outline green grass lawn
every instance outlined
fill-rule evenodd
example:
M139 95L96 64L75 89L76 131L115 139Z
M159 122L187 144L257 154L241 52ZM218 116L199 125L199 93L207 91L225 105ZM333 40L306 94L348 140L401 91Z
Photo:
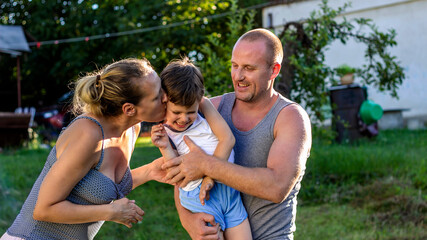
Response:
M365 139L352 144L332 144L322 140L314 140L299 198L299 205L297 214L295 239L412 239L427 239L426 223L427 209L427 131L393 130L395 131L382 131L376 139ZM106 222L95 239L190 239L181 226L173 203L173 187L168 185L155 182L149 182L134 190L128 197L135 200L145 211L144 220L130 229L116 223ZM6 230L16 216L40 171L44 163L49 151L42 149L21 149L17 150L6 150L0 154L0 235ZM132 158L132 168L149 162L160 155L159 151L152 146L148 138L140 138Z

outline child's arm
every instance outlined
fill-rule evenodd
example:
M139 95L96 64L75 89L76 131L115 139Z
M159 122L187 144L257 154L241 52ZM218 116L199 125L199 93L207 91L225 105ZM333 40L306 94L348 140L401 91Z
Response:
M213 132L218 139L218 144L215 150L213 155L223 160L227 161L230 155L235 143L235 139L233 134L231 130L226 122L215 108L208 98L204 97L201 102L199 106Z
M154 145L159 148L160 151L163 156L165 162L166 161L167 161L178 156L178 155L174 150L171 145L167 134L162 124L160 124L152 126L151 133L151 139Z
M201 102L199 106L200 109L204 115L213 132L218 139L218 144L215 150L213 155L223 160L227 161L230 155L235 143L235 139L228 125L210 101L210 100L204 97ZM214 183L213 179L209 177L205 177L202 182L199 198L202 204L204 205L204 199L208 200L210 198L209 194L209 190L213 187Z

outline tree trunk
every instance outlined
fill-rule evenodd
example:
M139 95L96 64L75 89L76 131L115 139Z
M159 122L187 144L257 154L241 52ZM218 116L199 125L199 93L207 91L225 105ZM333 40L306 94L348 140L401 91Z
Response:
M294 68L290 63L290 56L292 56L295 52L295 48L291 46L294 44L289 43L285 43L284 54L281 71L281 77L277 83L276 81L276 90L281 94L287 98L290 98L291 88L292 90L292 84L294 77Z
M295 68L291 65L290 60L290 56L297 54L297 43L292 41L287 42L283 43L284 49L283 48L284 53L281 71L281 78L279 78L275 85L276 90L285 97L290 98L291 93L292 89L292 84L294 80L294 74ZM289 22L284 25L284 29L282 33L279 37L283 42L284 33L291 27L295 28L290 30L296 35L296 41L301 42L302 46L307 48L311 46L311 41L305 33L301 22Z

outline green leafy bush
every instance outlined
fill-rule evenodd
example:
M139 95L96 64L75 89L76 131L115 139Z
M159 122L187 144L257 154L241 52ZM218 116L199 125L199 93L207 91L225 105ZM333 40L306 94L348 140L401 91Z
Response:
M335 70L338 76L342 77L343 76L347 74L354 73L356 72L356 69L346 64L341 64L343 65L338 66Z

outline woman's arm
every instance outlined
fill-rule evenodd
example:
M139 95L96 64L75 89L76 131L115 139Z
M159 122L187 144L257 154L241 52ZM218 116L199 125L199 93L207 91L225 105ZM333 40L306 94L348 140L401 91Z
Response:
M173 149L169 141L169 139L163 125L161 124L152 126L151 134L151 139L154 145L158 147L163 157L156 159L150 163L134 169L132 169L133 189L148 181L153 180L160 182L167 183L163 179L167 172L160 167L164 162L179 155Z
M132 169L131 171L133 182L133 189L149 181L154 180L158 182L166 183L170 183L164 179L167 173L167 171L161 168L162 164L165 162L162 156L159 158L152 161L152 162L137 168Z
M58 140L57 145L57 160L53 165L46 176L41 185L33 216L35 220L59 223L74 224L91 222L103 220L110 221L114 221L125 225L129 227L134 223L142 219L143 212L132 200L124 199L116 201L112 204L94 205L79 205L66 200L72 190L75 186L89 171L94 166L98 163L101 153L102 141L102 137L98 127L94 123L84 120L80 120L69 127Z

